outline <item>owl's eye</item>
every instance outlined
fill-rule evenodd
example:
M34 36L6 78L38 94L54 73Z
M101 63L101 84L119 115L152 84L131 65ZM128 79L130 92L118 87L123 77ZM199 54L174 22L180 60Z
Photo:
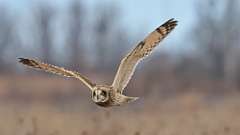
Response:
M95 90L93 93L93 96L96 96Z
M104 96L108 95L107 94L107 92L106 91L102 91L101 95L102 94Z

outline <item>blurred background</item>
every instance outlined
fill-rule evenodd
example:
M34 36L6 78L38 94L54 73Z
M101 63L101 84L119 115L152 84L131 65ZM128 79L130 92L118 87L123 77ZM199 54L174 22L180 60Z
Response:
M200 1L192 0L184 0L180 1L168 0L129 1L93 0L84 1L78 0L0 0L0 135L64 135L68 134L77 135L145 135L188 135L229 134L236 135L240 134L240 120L239 116L240 110L240 29L239 24L240 4L239 0L204 0ZM18 57L34 58L49 63L78 71L98 83L111 84L120 61L136 44L157 27L170 18L175 18L180 22L176 28L155 50L152 54L139 65L132 79L124 92L128 95L141 97L138 101L120 107L106 108L99 107L91 101L90 94L87 87L77 80L57 76L33 70L25 67L17 62Z

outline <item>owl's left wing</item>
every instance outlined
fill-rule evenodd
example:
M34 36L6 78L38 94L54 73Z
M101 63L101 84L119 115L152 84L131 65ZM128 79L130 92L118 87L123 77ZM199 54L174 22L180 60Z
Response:
M140 60L147 56L152 52L153 48L157 46L159 42L163 40L175 27L177 25L177 21L173 19L171 19L167 21L166 22L156 29L151 33L142 41L126 56L122 59L117 72L114 79L112 86L118 92L122 93L122 92L128 83L132 76L136 67Z

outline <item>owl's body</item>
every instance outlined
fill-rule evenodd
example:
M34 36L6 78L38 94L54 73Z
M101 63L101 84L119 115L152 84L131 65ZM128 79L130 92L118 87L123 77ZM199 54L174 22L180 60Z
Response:
M69 77L77 78L78 79L86 85L91 91L91 96L93 101L98 105L104 107L118 106L127 103L134 101L138 99L138 97L131 97L123 95L123 91L127 85L131 78L134 72L137 65L143 58L147 57L158 44L161 41L174 29L178 22L173 19L170 19L152 32L142 41L138 43L136 47L126 56L123 58L120 64L112 85L100 85L96 84L91 81L86 77L77 72L69 70L67 70L63 68L33 60L31 59L19 58L20 60L19 62L23 64L33 68L42 70L64 76Z
M131 102L138 99L138 97L131 97L122 95L122 93L116 92L118 90L113 90L115 89L111 86L107 85L97 85L93 88L92 97L93 101L98 105L103 107L118 106L125 103ZM103 97L105 98L101 99L100 96L98 99L97 96L98 95L100 95L101 96L102 93ZM101 93L101 94L95 94L97 93L95 92L99 91L99 93Z

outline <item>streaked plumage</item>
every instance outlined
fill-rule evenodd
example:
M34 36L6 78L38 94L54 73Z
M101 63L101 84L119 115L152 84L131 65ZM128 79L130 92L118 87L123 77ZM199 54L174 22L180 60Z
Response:
M132 76L134 72L135 68L141 59L142 59L151 53L154 47L158 45L159 42L163 39L174 29L178 22L173 19L170 19L151 33L142 41L125 57L122 59L116 75L114 80L112 86L120 92L122 92L128 83Z
M67 70L61 67L59 67L52 65L44 63L31 59L19 58L19 62L30 67L52 73L60 75L67 77L71 77L76 78L82 81L89 89L93 89L93 87L97 84L92 83L90 80L79 73L75 71L73 71Z
M141 60L149 55L152 51L159 43L161 41L174 29L177 24L177 21L173 19L170 19L152 32L145 39L139 43L137 45L131 52L122 59L115 77L113 82L111 86L105 85L98 85L92 82L86 77L77 72L64 69L65 68L55 66L53 65L43 63L35 60L22 58L19 58L19 62L30 67L61 75L68 77L71 77L76 78L83 82L91 91L92 99L96 104L104 107L115 106L116 106L133 101L134 101L139 98L137 97L131 97L123 95L122 93L124 89L127 85L133 74L135 70L135 68L140 61Z

